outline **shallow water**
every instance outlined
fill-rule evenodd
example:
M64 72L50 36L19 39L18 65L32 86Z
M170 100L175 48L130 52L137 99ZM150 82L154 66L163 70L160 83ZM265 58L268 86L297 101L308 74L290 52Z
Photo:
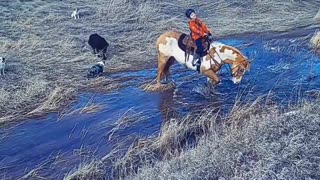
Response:
M175 90L163 92L146 92L139 88L142 84L155 78L157 70L153 69L131 72L113 74L112 77L131 77L123 82L127 87L112 93L91 93L79 94L77 102L73 104L70 110L58 113L52 113L42 118L29 120L10 128L1 128L0 133L3 137L0 141L0 177L6 179L17 178L23 176L31 170L36 169L39 176L55 178L61 178L80 163L97 158L101 158L117 146L119 142L129 143L138 136L147 136L157 133L163 122L174 116L182 116L189 113L197 114L204 109L222 109L225 115L236 99L240 99L242 103L250 102L261 96L269 94L269 99L283 106L291 105L305 97L307 91L320 90L320 58L312 52L308 45L310 35L315 29L301 29L285 33L251 34L240 37L223 38L220 42L240 48L243 53L253 61L251 71L246 74L241 84L235 85L231 82L227 67L223 68L219 74L223 82L213 90L207 88L206 78L177 64L172 67L172 79L176 85ZM100 108L96 113L87 114L76 111L89 104L98 104ZM117 120L125 118L129 120L135 119L131 126L120 125L117 131L110 133L111 129L117 125ZM250 44L244 48L244 44Z

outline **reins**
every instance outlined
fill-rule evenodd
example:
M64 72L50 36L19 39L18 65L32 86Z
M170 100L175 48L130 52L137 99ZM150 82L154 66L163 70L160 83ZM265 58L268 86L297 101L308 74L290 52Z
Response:
M208 54L209 56L216 66L220 65L220 63L215 60L210 53L210 49L209 47ZM225 67L230 74L232 78L233 76L232 72L233 68L230 67L230 64L227 64L229 68ZM220 55L218 54L220 53L216 53L218 56L221 62L221 66L222 65L224 64L222 59ZM211 42L207 39L208 44L209 42L209 46L210 48L211 46ZM211 62L210 60L210 65L212 65ZM236 68L235 66L234 68Z

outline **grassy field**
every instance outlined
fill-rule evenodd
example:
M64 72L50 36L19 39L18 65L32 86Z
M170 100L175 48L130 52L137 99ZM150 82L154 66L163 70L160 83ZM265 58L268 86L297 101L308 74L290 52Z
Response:
M293 107L285 109L275 105L266 105L267 99L261 98L250 104L244 105L236 105L227 117L221 117L208 110L201 116L195 119L188 117L181 119L172 119L163 125L158 135L142 139L136 141L121 158L115 156L114 152L109 154L102 159L83 164L77 169L65 175L65 179L144 179L152 180L157 179L298 179L319 179L320 158L319 151L320 144L319 137L320 125L319 127L320 117L319 112L320 98L318 93L317 100L312 102L304 101ZM192 143L184 140L192 138Z
M242 114L231 114L231 118L227 122L222 124L222 129L213 131L207 136L203 137L199 140L199 144L195 149L180 152L179 156L173 158L167 161L159 161L154 165L148 164L144 166L135 174L125 178L128 179L298 179L319 179L320 175L319 170L320 166L319 153L319 133L320 128L319 101L311 104L305 103L300 107L286 113L280 113L279 108L269 107L258 113L254 110L247 107L239 110Z
M99 60L93 55L87 44L87 39L91 33L97 33L103 36L111 44L107 64L107 72L111 73L126 70L132 70L157 66L156 58L155 41L160 34L169 30L176 29L188 32L187 20L184 13L187 8L195 8L199 15L212 29L215 37L219 37L250 32L281 31L296 27L309 25L315 22L313 18L318 11L319 2L315 1L271 0L247 1L237 0L233 1L225 0L212 1L196 0L187 1L129 0L65 1L20 0L0 1L0 18L1 22L0 31L0 55L7 58L7 66L6 76L0 78L0 124L10 121L23 118L27 116L39 115L45 112L57 110L61 107L66 105L74 98L78 91L88 90L112 90L119 86L115 80L106 78L99 79L97 83L85 79L86 69ZM71 13L76 7L80 9L80 19L76 20L70 17Z

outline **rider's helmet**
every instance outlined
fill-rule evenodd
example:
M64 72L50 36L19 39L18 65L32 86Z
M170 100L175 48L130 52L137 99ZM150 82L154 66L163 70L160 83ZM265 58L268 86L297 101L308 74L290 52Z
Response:
M189 19L191 17L189 16L193 13L195 13L195 10L193 9L188 9L185 14Z

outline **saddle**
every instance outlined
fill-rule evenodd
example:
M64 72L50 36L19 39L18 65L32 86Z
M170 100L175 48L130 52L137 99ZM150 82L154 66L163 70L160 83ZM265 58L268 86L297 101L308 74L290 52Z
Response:
M179 37L178 42L178 44L179 48L183 50L185 53L185 55L193 55L196 51L197 47L195 41L194 42L191 36L184 33ZM202 40L202 45L204 49L204 53L203 51L201 54L202 57L206 55L207 55L207 50L208 50L210 45L206 39L204 37Z

